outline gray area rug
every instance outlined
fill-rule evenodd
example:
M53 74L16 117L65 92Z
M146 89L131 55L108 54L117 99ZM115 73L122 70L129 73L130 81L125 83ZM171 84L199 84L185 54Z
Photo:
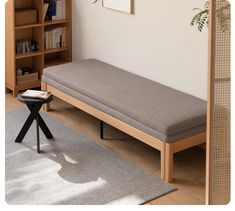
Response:
M46 205L57 204L64 205L68 204L73 205L90 205L113 204L142 204L150 200L157 198L175 190L174 187L166 183L156 176L139 168L133 164L121 158L116 154L110 150L79 134L72 129L67 127L55 119L51 118L48 114L41 114L49 127L55 138L54 142L46 139L40 130L41 147L42 153L38 154L36 151L36 127L35 122L31 127L22 144L15 143L14 140L19 132L29 113L27 110L16 110L15 112L6 112L6 200L9 204L40 205Z

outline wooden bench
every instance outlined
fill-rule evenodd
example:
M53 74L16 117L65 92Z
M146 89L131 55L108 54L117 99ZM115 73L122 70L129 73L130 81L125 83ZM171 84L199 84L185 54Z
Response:
M173 176L173 154L191 147L202 144L206 141L206 102L200 99L139 76L133 74L113 66L97 60L90 59L47 68L44 71L42 77L42 89L51 92L57 97L67 102L122 131L153 147L161 152L161 178L168 182L172 182ZM49 110L49 104L44 107L45 112Z

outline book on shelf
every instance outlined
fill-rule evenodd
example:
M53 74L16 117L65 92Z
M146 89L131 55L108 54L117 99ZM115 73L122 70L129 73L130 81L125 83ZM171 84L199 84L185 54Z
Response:
M56 7L57 1L56 0L52 0L51 3L51 12L52 20L55 20L56 14L57 10L56 12Z
M37 90L29 90L25 91L22 95L22 97L27 98L33 98L46 100L47 99L52 95L50 92L41 91Z
M49 4L50 3L44 3L43 12L43 19L45 20L47 12L48 12Z
M46 31L44 36L45 42L45 49L49 49L56 48L66 47L66 27L60 27L49 31Z
M44 10L45 12L44 19L47 20L61 20L66 18L66 11L65 13L66 7L66 3L65 1L67 0L53 0L49 3L45 3L44 5L45 7L45 4L48 4L48 6L46 10Z
M56 15L55 20L60 20L65 19L65 9L66 5L65 4L65 0L57 0L56 3Z
M34 41L24 40L17 40L15 46L16 44L16 54L21 54L30 52L34 51L38 51L38 43Z
M46 14L44 19L47 20L52 20L52 17L56 15L55 12L56 14L56 8L55 7L56 3L55 5L55 0L52 0L49 4L48 2L49 6L48 4L48 10L47 8Z

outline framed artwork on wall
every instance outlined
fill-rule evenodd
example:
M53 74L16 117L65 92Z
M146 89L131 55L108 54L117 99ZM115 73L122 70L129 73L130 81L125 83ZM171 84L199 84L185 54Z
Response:
M134 0L103 0L103 7L119 11L130 14L133 14L134 12Z

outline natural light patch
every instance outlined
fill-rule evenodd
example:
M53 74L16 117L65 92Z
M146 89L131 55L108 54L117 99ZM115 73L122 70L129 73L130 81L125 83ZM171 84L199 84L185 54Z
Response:
M40 183L41 180L42 182L41 178L47 177L51 174L53 174L59 170L60 168L60 164L51 166L52 161L50 161L46 159L40 159L42 160L38 160L37 163L36 163L19 168L14 171L20 176L16 178L12 179L6 181L6 185L9 185L9 189L11 189L11 187L15 187L20 186L25 187L30 186L30 181L32 181L32 185L34 183Z
M60 169L60 164L57 163L51 160L48 160L48 158L41 158L43 159L39 159L35 161L29 162L28 161L27 166L22 167L18 168L15 169L16 172L19 171L19 173L27 173L27 172L31 174L37 172L41 172L45 170L48 170L50 168L55 168Z
M93 181L81 184L71 184L65 182L67 181L63 181L63 183L55 185L52 189L50 189L48 190L52 193L49 197L47 193L45 196L45 197L40 198L38 202L38 204L41 204L42 202L46 204L53 204L63 201L69 200L74 197L78 198L83 196L84 195L89 195L96 190L97 190L104 187L106 184L107 186L107 182L101 178L99 178L95 181Z
M30 149L23 149L21 150L17 150L17 151L12 153L6 154L6 157L14 156L19 154L23 152L30 151Z
M78 162L73 159L69 156L63 153L64 157L66 161L72 164L77 164Z
M120 204L121 205L136 204L140 204L138 203L144 200L143 199L136 195L128 195L128 196L112 201L107 204L111 205L114 204L116 205Z
M40 144L40 148L42 148L50 145L48 144ZM36 149L37 149L37 145L36 145L31 148Z
M33 175L36 177L32 178L26 177L14 180L15 181L7 181L11 185L8 189L7 193L16 194L19 188L23 188L26 193L31 193L27 197L28 204L32 204L30 203L34 200L34 204L54 204L68 200L75 197L78 198L84 195L89 195L96 190L104 187L108 183L100 177L95 181L86 182L82 183L72 184L60 177L54 177L53 173L51 172L47 174ZM25 195L23 196L18 195L17 197L20 198L22 197L22 201L25 201ZM46 186L48 188L41 188Z
M57 155L54 153L50 153L50 157L51 156L55 158L56 158Z
M6 154L6 157L14 156L19 154L23 152L29 151L32 149L28 148L23 148L25 149L22 149L12 153ZM50 145L48 144L41 144L40 147L42 148ZM35 145L31 148L36 149L37 149L37 146Z
M103 188L107 183L105 180L99 177L93 178L94 180L87 178L81 180L77 179L77 182L71 182L70 179L73 181L76 175L69 175L69 171L65 173L68 175L58 174L61 170L61 164L57 163L52 160L48 160L48 158L44 158L33 162L29 162L26 166L19 168L15 169L16 174L21 176L15 177L6 181L7 189L6 194L17 195L19 201L23 201L27 200L29 202L26 204L31 204L32 200L36 204L55 204L61 201L69 200L74 197L81 197L84 195L89 195L94 192L98 189ZM25 199L25 195L19 195L18 192L21 188L25 193L29 193ZM64 155L69 162L74 162L74 160L69 157Z

